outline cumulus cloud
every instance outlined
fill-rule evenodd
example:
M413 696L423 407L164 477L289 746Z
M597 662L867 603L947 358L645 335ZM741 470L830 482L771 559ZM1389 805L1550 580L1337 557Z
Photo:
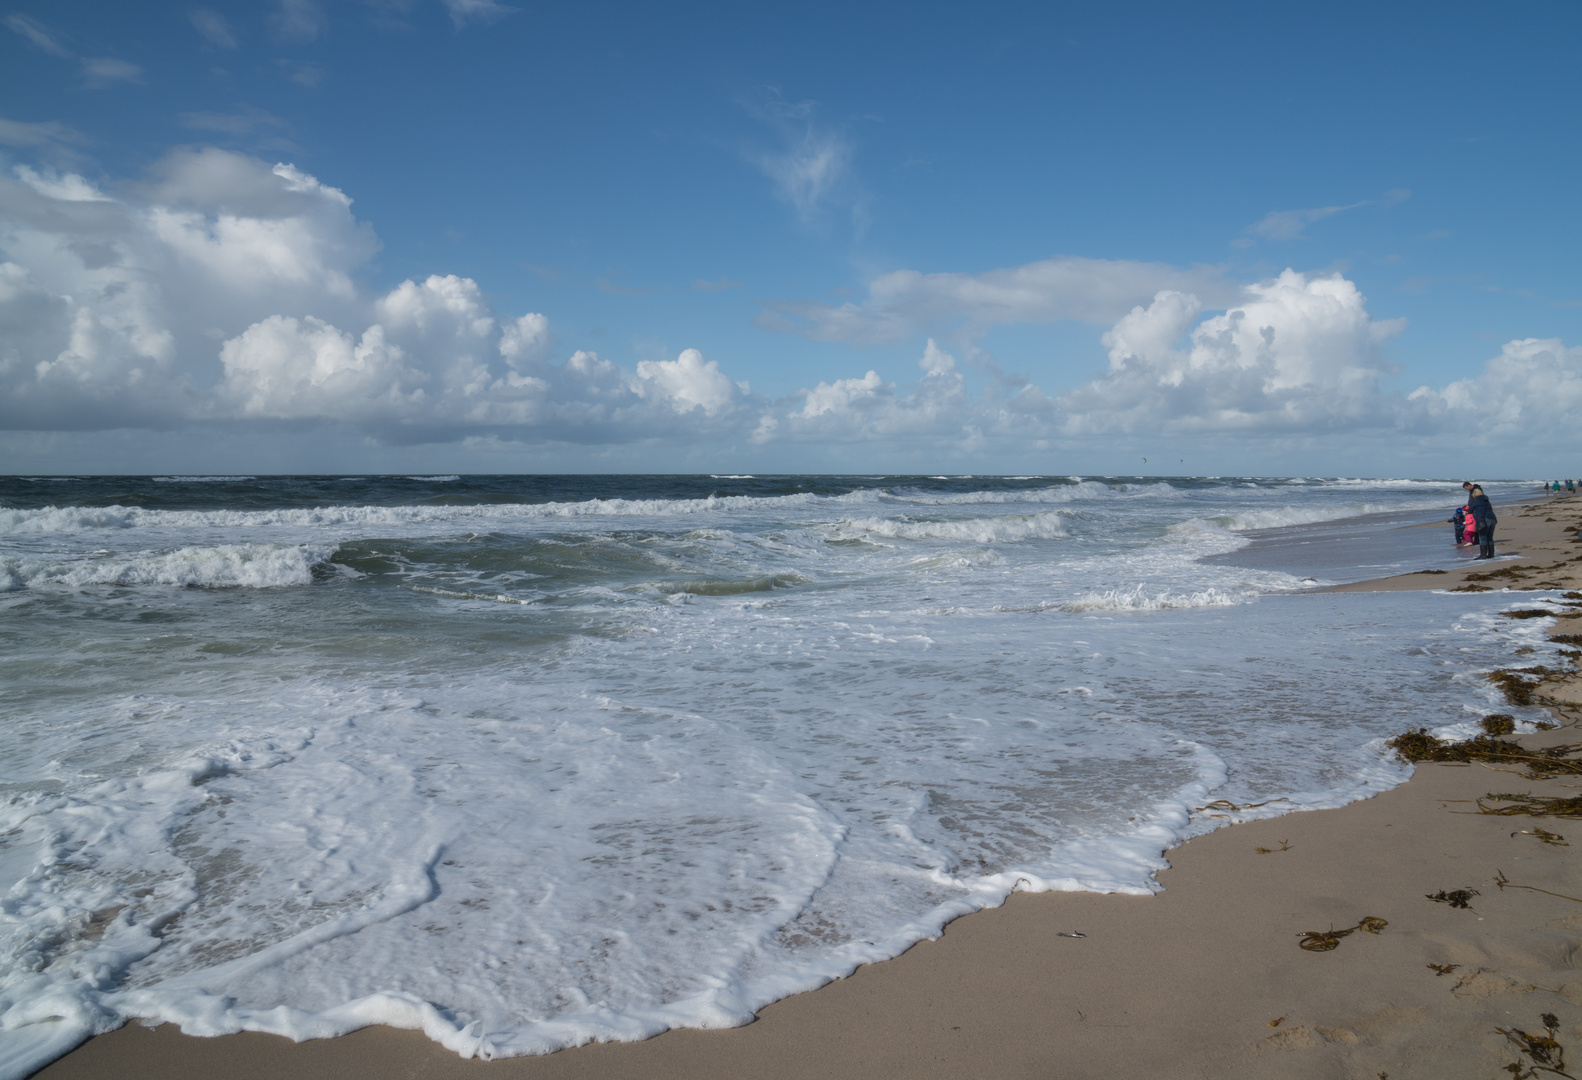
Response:
M1289 269L1274 280L1248 286L1242 302L1193 326L1202 306L1197 297L1177 291L1162 290L1146 308L1137 306L1104 336L1110 363L1105 374L1059 399L1072 433L1149 430L1172 433L1328 430L1389 423L1379 384L1389 371L1379 346L1404 327L1404 320L1376 321L1368 315L1365 299L1352 282L1338 276L1312 278Z
M1064 319L1101 323L1111 322L1161 289L1188 291L1213 301L1233 299L1236 290L1215 269L1182 270L1165 264L1069 257L1042 261L975 274L892 271L870 282L867 300L860 304L776 303L768 306L758 319L759 328L800 334L814 340L859 345L891 344L953 328L970 339L999 324L1051 322Z
M804 332L817 339L858 343L912 340L921 348L910 380L866 366L772 401L694 348L624 367L591 351L562 349L545 314L498 312L478 281L440 272L374 290L363 276L380 243L347 194L294 166L209 148L173 151L136 183L20 163L0 176L0 429L72 431L122 428L338 426L393 444L480 439L587 444L867 443L934 451L1032 447L1045 440L1134 433L1221 436L1381 431L1460 432L1471 425L1491 437L1526 438L1569 429L1582 406L1582 351L1552 340L1513 341L1479 376L1402 396L1389 392L1385 343L1403 324L1374 318L1354 282L1288 270L1270 281L1235 287L1216 273L1129 262L1059 259L980 275L900 272L876 280L864 304L806 311ZM1108 368L1064 395L1005 374L969 340L953 354L929 328L942 324L968 335L997 323L1107 318Z
M677 412L684 413L698 408L711 417L731 406L738 396L750 392L745 382L739 387L720 371L716 362L706 360L697 349L686 349L673 361L642 361L636 366L640 382L635 387L643 397L651 396L668 401Z
M1472 441L1486 442L1494 438L1529 437L1553 439L1576 431L1576 418L1582 415L1582 346L1566 347L1560 339L1524 339L1508 342L1478 377L1454 381L1440 391L1422 385L1408 396L1419 426L1454 427Z
M142 182L106 188L76 174L18 165L0 180L0 428L62 430L234 422L348 425L393 442L452 440L479 433L533 441L624 442L656 437L680 440L748 433L764 403L694 348L627 370L584 350L559 363L550 321L541 313L501 316L472 278L435 274L371 294L360 273L380 245L369 226L354 218L350 196L293 166L210 148L170 153Z
M995 427L998 410L993 402L973 399L955 357L929 338L917 363L923 374L905 393L870 369L863 377L822 382L802 393L801 407L761 424L756 437L763 442L773 437L803 440L857 442L880 440L896 443L921 440L949 440L969 445L980 438L985 425Z
M388 423L409 417L424 406L426 374L405 366L403 350L388 343L378 323L366 329L358 340L319 319L273 315L249 327L244 333L223 343L219 356L226 375L218 396L219 403L231 405L242 417L278 419L331 419Z

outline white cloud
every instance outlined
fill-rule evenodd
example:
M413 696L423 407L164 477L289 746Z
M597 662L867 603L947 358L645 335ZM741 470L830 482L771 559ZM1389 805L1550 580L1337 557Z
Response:
M188 12L189 21L202 37L211 45L217 48L233 50L239 46L235 34L224 17L211 9L203 8L195 8Z
M16 147L41 147L57 143L76 143L84 141L82 135L66 125L55 122L30 123L0 118L0 145Z
M346 196L291 168L214 150L172 153L156 167L149 182L106 189L79 175L18 166L10 177L0 175L0 259L14 266L0 317L16 328L0 378L0 423L30 428L168 424L203 412L197 397L219 377L217 343L275 312L333 318L359 307L352 275L378 247L370 229L353 220Z
M894 384L885 384L874 370L869 370L862 379L852 378L836 380L831 383L822 382L806 393L803 407L797 415L806 420L812 420L828 413L849 413L859 402L866 403L894 393Z
M694 349L627 370L584 350L559 363L549 319L537 313L502 318L472 278L435 274L371 295L359 275L380 245L345 193L295 168L211 148L170 153L142 183L101 186L78 174L21 166L0 177L0 429L69 430L226 423L338 423L396 442L451 440L477 435L521 440L596 443L747 437L764 404Z
M11 13L6 16L4 21L7 27L30 42L34 47L50 55L65 58L71 58L73 54L39 21L21 13Z
M375 309L382 319L394 328L412 328L422 334L458 338L487 338L495 326L493 315L488 310L479 287L473 280L450 275L444 276L430 275L421 286L408 279L376 302Z
M499 349L502 356L513 368L545 362L554 346L554 338L550 330L548 319L542 314L530 313L513 320L507 320L503 326Z
M11 13L3 19L7 27L44 53L64 59L79 59L80 69L86 88L103 88L122 82L141 82L142 67L124 60L111 57L77 57L57 36L38 20L19 13Z
M777 194L794 207L802 218L809 219L843 177L850 163L852 154L850 144L837 133L816 130L810 127L785 153L761 155L758 162L763 171L774 182Z
M1365 201L1343 206L1333 206L1296 210L1270 212L1257 222L1247 228L1247 232L1267 239L1282 240L1300 239L1307 226L1335 214L1367 205Z
M716 362L706 361L697 349L686 349L673 361L641 361L637 366L638 383L635 388L645 397L655 396L668 400L677 412L684 413L700 407L708 415L716 415L731 406L739 394L748 392L745 384L740 388L720 371Z
M327 32L328 24L326 15L316 0L279 0L278 8L270 20L276 36L285 41L296 44L309 44Z
M1500 355L1489 361L1481 375L1452 382L1440 391L1422 385L1408 396L1418 424L1460 431L1469 442L1486 443L1492 439L1541 439L1552 443L1568 436L1574 441L1578 417L1582 415L1582 347L1566 347L1560 339L1520 339L1505 344Z
M1402 188L1389 190L1377 199L1361 200L1353 204L1270 212L1243 231L1248 234L1272 240L1286 240L1303 239L1307 226L1334 215L1366 206L1392 207L1411 197L1411 190ZM1236 246L1249 246L1254 242L1244 239L1236 242Z
M759 442L771 437L817 441L872 441L909 442L945 439L959 442L977 438L983 425L997 425L1002 411L993 400L974 401L967 392L965 379L957 368L956 359L930 338L918 363L924 374L909 391L902 394L894 383L886 382L872 369L862 377L822 382L802 393L802 406L760 428Z
M851 167L855 147L844 133L818 123L814 102L786 102L772 91L766 101L748 108L751 113L777 130L782 146L776 151L748 153L748 157L773 183L776 196L793 207L804 222L812 222L824 206L839 199L856 207L860 202L851 189Z
M226 375L218 396L220 405L229 404L243 417L275 419L315 419L400 421L423 407L425 374L405 367L403 351L386 342L382 328L375 323L357 340L319 319L273 315L223 344L219 355Z
M996 323L1108 318L1109 369L1063 396L1003 373L970 342L954 356L932 335L922 343L914 382L863 367L772 403L693 348L625 368L590 351L562 352L546 315L498 313L476 280L438 273L372 292L363 274L380 244L344 192L296 168L210 148L172 152L136 184L23 164L0 176L0 429L55 431L224 424L238 430L278 424L333 425L399 444L471 439L604 445L866 444L933 455L997 447L1021 454L1047 440L1124 433L1218 437L1402 431L1461 438L1468 429L1508 439L1551 437L1582 411L1582 351L1554 341L1515 341L1478 376L1402 398L1389 393L1383 344L1402 323L1376 320L1351 281L1288 271L1269 281L1237 288L1215 272L1118 261L1057 260L976 275L899 272L876 280L864 304L809 310L804 333L834 341L919 340L940 323L969 335Z
M122 82L141 83L142 67L120 59L109 57L85 57L79 60L85 86L91 88L106 88Z
M17 165L12 172L25 184L46 198L66 202L108 202L113 201L78 174L51 172L43 174L25 165Z
M442 0L449 13L454 25L458 30L472 24L490 24L507 15L514 13L519 10L501 3L496 0Z
M184 126L197 130L213 131L234 135L243 135L261 132L286 130L289 126L285 121L262 109L248 105L244 105L228 113L205 111L181 113L178 117Z
M1288 269L1274 280L1246 287L1244 302L1191 328L1201 306L1196 296L1162 290L1147 308L1136 307L1103 338L1109 349L1109 371L1060 399L1068 432L1135 431L1171 432L1316 431L1390 423L1379 383L1388 372L1379 345L1404 327L1404 320L1375 321L1367 313L1365 300L1353 283L1339 276L1312 278Z
M956 328L969 339L998 324L1051 322L1064 319L1108 323L1162 289L1175 289L1229 301L1235 290L1215 270L1200 268L1185 271L1165 264L1069 257L1042 261L975 274L892 271L871 281L867 300L863 304L781 303L771 304L758 318L760 328L801 334L814 340L864 345L899 343L922 334Z

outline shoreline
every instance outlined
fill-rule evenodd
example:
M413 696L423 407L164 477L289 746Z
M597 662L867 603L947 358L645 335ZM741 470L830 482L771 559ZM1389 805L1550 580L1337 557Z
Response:
M1574 851L1538 840L1535 823L1582 848L1582 830L1563 820L1498 817L1464 810L1492 790L1574 796L1574 780L1521 781L1508 770L1474 765L1422 765L1405 785L1339 809L1301 812L1222 828L1171 849L1155 896L1017 892L1002 906L959 918L937 940L765 1008L750 1026L723 1030L677 1029L642 1043L595 1044L550 1055L485 1062L463 1060L418 1033L379 1027L299 1044L260 1033L202 1039L132 1024L94 1039L34 1075L50 1078L321 1077L807 1077L938 1076L1179 1077L1492 1076L1518 1056L1498 1027L1542 1034L1542 1014L1556 1015L1556 1039L1582 1061L1582 970L1575 930L1582 929L1582 902L1518 887L1582 897ZM1560 498L1505 509L1498 545L1518 558L1340 586L1328 591L1582 587L1581 500ZM1520 738L1532 747L1564 744L1582 721L1582 684L1575 670L1536 689L1566 727ZM1296 946L1303 931L1350 927L1368 915L1388 920L1381 934L1352 933L1331 953L1309 953ZM1425 899L1437 890L1477 889L1465 909ZM1517 887L1496 887L1497 871Z

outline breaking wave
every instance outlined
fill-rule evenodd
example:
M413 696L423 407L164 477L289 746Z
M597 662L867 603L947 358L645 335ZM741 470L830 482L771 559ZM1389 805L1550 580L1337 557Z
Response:
M1111 590L1089 594L1060 605L1060 610L1074 613L1095 612L1140 612L1232 606L1248 603L1253 599L1253 595L1212 588L1191 592L1174 592L1167 589L1152 593L1141 584L1129 590Z
M1015 542L1032 539L1053 539L1068 535L1058 512L1047 511L1028 515L1013 515L991 518L938 521L871 518L849 519L839 523L838 528L844 532L856 531L871 536L889 539L927 540L934 539L986 544Z
M313 568L328 561L337 548L331 545L232 544L209 547L186 547L165 553L68 561L10 557L0 557L0 592L44 586L157 585L214 588L267 588L307 585L313 580Z

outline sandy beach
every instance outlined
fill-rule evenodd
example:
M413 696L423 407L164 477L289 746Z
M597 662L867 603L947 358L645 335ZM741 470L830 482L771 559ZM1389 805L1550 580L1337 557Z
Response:
M1582 778L1531 780L1513 764L1426 764L1403 786L1338 810L1305 812L1223 828L1170 851L1159 894L1147 897L1074 893L1014 894L1004 906L958 919L939 940L763 1010L755 1023L726 1031L676 1030L642 1043L592 1045L547 1056L484 1062L461 1059L416 1033L372 1027L341 1038L300 1043L255 1033L203 1039L132 1024L93 1040L36 1074L49 1080L214 1077L604 1078L1147 1077L1494 1077L1514 1063L1582 1075L1582 825L1564 819L1479 813L1479 800L1495 792L1574 798ZM1345 591L1411 589L1570 589L1556 636L1582 632L1582 568L1582 499L1565 498L1502 509L1499 548L1520 557L1349 585ZM1554 713L1557 730L1513 737L1532 749L1572 744L1582 719L1582 686L1573 670L1543 677L1529 692ZM1348 930L1328 952L1303 949L1304 933Z

